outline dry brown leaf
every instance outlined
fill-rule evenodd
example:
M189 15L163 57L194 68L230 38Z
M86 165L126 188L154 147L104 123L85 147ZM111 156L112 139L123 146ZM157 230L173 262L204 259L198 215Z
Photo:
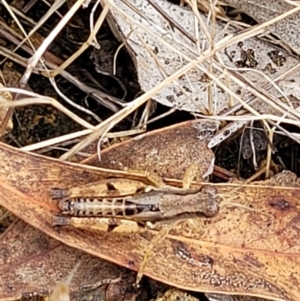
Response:
M206 176L212 173L214 162L214 153L207 147L206 136L213 126L214 122L210 120L196 120L180 123L172 126L142 134L137 137L112 146L101 152L101 159L100 163L97 154L85 160L83 163L106 168L119 169L127 168L147 171L155 173L161 177L173 178L182 180L186 170L192 163L197 163L199 167L199 175Z
M54 285L70 272L76 263L81 260L82 266L87 268L78 272L74 281L71 282L71 289L73 300L80 300L80 294L89 295L88 289L93 285L101 283L102 279L111 279L116 278L117 272L127 276L116 284L109 284L106 295L107 300L117 300L121 293L126 299L129 294L124 288L129 286L134 282L134 277L113 265L87 254L77 251L59 243L48 236L26 224L19 222L8 229L0 238L0 254L10 254L3 258L1 275L5 275L0 281L9 285L0 286L0 300L12 300L19 299L22 295L27 296L48 294L55 286ZM15 183L17 188L37 198L30 200L37 203L34 207L44 206L50 210L57 210L51 203L46 204L42 202L44 198L48 198L49 190L55 186L68 186L81 183L92 182L109 175L109 173L84 171L81 180L77 176L82 170L73 165L69 165L70 169L63 172L64 168L57 169L47 158L31 155L24 153L20 156L18 151L3 145L2 158L6 158L5 168L2 168L1 176L11 180L10 184ZM185 123L159 131L161 139L170 132L182 132L185 136L179 135L179 137L202 148L205 144L197 138L198 132L195 132L194 126L202 122L195 121ZM104 294L102 287L95 289L89 294L94 295ZM89 261L100 274L96 278L94 271L89 268ZM156 138L150 133L145 136L148 142ZM213 153L209 150L206 155L213 160ZM13 261L15 265L9 266L5 263ZM26 277L18 278L19 273L23 273ZM11 250L17 245L18 253ZM17 215L22 215L22 208ZM35 278L36 274L43 275ZM138 147L133 148L138 152ZM10 173L13 169L16 173ZM76 173L72 176L74 169ZM82 291L83 286L87 288Z
M0 300L15 300L36 295L48 295L57 283L67 278L70 272L79 261L81 263L70 284L71 297L75 297L79 294L83 294L87 295L89 286L93 288L97 284L104 292L105 286L100 283L109 283L109 281L119 278L121 274L129 276L127 271L105 261L78 250L69 247L53 239L22 221L18 221L9 228L0 238L0 273L1 284L0 289ZM132 281L134 279L132 274Z
M217 186L219 193L227 196L223 203L219 215L211 219L205 218L195 219L199 226L196 230L190 223L181 224L159 244L154 249L145 268L145 274L153 278L177 287L197 291L260 296L275 300L284 300L299 301L298 285L300 280L298 266L300 262L298 239L299 204L298 197L300 188L262 187L258 185L233 191L232 184ZM86 231L70 228L52 228L53 210L57 211L55 203L48 196L49 189L54 186L73 185L76 178L77 183L82 183L98 176L98 172L86 171L86 167L80 167L35 155L23 153L7 146L1 145L0 154L1 204L28 223L61 242L133 270L138 270L145 252L150 246L156 232L145 230L138 234L105 233ZM238 206L224 206L229 201L252 208L255 210L244 209Z

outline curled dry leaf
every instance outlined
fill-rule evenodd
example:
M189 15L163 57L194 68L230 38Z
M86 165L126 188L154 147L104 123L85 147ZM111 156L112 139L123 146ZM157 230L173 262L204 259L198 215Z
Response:
M195 218L178 223L163 241L154 246L144 270L144 274L170 285L190 290L217 293L257 296L280 301L288 300L299 301L298 287L300 280L299 267L299 238L298 227L300 206L298 198L300 187L287 188L274 186L267 182L249 186L235 188L234 184L215 185L223 199L219 214L213 218ZM0 204L31 225L57 240L98 257L118 264L132 270L138 270L143 260L145 251L151 247L152 238L156 236L157 232L144 229L139 233L124 233L88 231L71 228L52 228L53 213L58 211L56 203L47 195L51 187L86 182L99 176L99 171L88 170L87 167L69 164L35 155L24 153L1 144L0 153ZM22 170L20 170L20 164L15 162L22 162Z

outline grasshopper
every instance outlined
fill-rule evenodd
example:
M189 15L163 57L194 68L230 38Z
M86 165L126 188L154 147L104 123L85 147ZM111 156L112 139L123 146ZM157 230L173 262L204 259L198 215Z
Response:
M121 197L107 197L101 198L95 197L76 197L66 198L59 201L58 205L63 215L78 217L111 217L128 219L136 221L156 221L176 216L185 213L201 213L208 217L215 216L218 212L218 205L215 198L216 194L216 189L209 186L204 186L200 191L188 189L179 190L175 189L157 190L142 193L137 195ZM66 194L63 192L55 191L56 194Z
M164 186L163 188L157 188L153 186L147 186L141 182L127 179L108 179L95 183L91 183L82 187L74 187L70 189L52 189L52 197L58 199L58 207L61 212L61 216L54 217L53 226L71 226L84 229L95 230L110 231L112 226L114 232L137 232L141 230L140 223L144 224L148 228L152 229L157 228L155 222L167 219L171 219L184 214L202 214L208 217L216 216L219 210L218 196L216 188L205 184L201 189L180 188ZM152 247L146 253L137 276L137 285L141 278ZM166 236L170 229L166 228L158 233L151 245L160 241Z
M137 222L153 222L172 218L187 213L200 213L208 217L214 217L218 212L219 208L217 200L217 193L216 188L206 185L199 189L192 189L188 188L197 171L197 165L192 165L187 168L184 178L183 188L178 188L170 186L165 186L161 179L151 174L150 176L154 185L160 187L146 186L143 182L127 179L108 179L94 183L88 184L82 187L74 187L70 189L52 189L52 198L60 199L58 206L63 216L79 218L90 217L102 217L131 220ZM57 218L54 223L56 225L66 225L65 219L61 218Z

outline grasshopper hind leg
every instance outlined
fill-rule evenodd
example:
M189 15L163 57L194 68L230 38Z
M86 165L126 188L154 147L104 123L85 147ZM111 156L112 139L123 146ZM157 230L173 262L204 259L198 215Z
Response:
M50 192L50 197L53 199L61 199L69 196L69 194L70 194L68 189L54 188L52 188Z

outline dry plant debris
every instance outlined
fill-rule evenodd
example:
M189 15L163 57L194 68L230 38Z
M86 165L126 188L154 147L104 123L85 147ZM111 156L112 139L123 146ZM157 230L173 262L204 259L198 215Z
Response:
M95 261L94 257L75 251L59 243L28 225L21 224L8 229L2 237L3 251L9 254L13 253L7 246L13 247L17 243L21 250L16 254L16 258L7 258L5 259L23 263L6 273L7 278L2 280L7 283L14 283L14 288L6 290L5 285L0 293L0 298L6 299L8 298L19 299L22 295L26 296L43 295L48 294L53 288L55 283L65 278L77 262L81 261L81 268L71 283L70 289L74 298L82 293L88 295L88 289L98 283L100 291L96 294L103 294L103 288L99 285L118 278L118 272L124 276L117 284L109 286L106 294L108 299L114 300L121 294L130 295L136 292L124 291L124 287L130 287L136 279L115 266L110 267L107 262ZM77 185L96 181L102 178L114 176L125 177L128 173L120 170L111 175L107 169L94 173L92 168L90 174L80 168L78 172L85 175L81 181L78 177L72 178L77 167L73 166L63 177L61 169L56 169L47 158L41 156L39 160L34 160L37 165L29 167L33 162L26 161L32 156L24 153L25 157L19 158L22 162L22 173L32 169L36 171L30 175L32 186L28 187L28 173L24 179L13 179L18 182L29 195L39 194L38 200L48 199L52 187L72 187L64 180L67 178ZM177 137L177 143L184 143L178 139L185 139L185 147L191 144L201 151L205 148L205 141L199 140L199 136L205 134L201 129L202 121L187 122L146 135L147 140L153 147L156 142L156 150L163 159L172 149L166 152L165 140L169 137L175 138L174 134L178 132L183 134ZM137 157L144 149L142 142L145 136L132 140L130 146L136 151L130 155ZM180 178L182 172L191 162L187 160L164 176ZM212 151L207 148L206 155L206 163L200 160L199 163L205 172L211 168L214 157ZM101 278L93 278L94 272L88 269L90 263L97 271L101 271ZM46 206L49 213L57 211L57 206L51 201ZM12 153L2 154L9 159L16 169L19 163L14 164L13 154L14 152L12 148ZM27 276L17 282L12 279L25 270ZM11 168L0 168L4 172L0 178L7 178L6 172L11 173ZM137 174L133 179L138 179L147 183L145 176ZM63 180L53 182L53 175ZM46 277L35 277L36 273L46 275ZM16 233L20 233L22 228L22 240ZM87 281L78 283L81 277ZM164 168L168 167L171 162L166 162ZM163 165L157 165L156 169L163 168ZM32 252L39 255L31 258ZM48 182L47 187L39 184ZM2 267L7 271L7 264ZM87 274L81 271L84 267ZM56 272L48 274L48 270ZM95 293L96 287L90 294ZM128 164L128 168L135 168ZM28 252L23 255L22 250ZM64 265L57 264L64 261ZM129 179L126 186L130 185ZM159 144L156 136L159 136ZM68 259L71 255L72 260ZM38 271L35 266L39 267Z
M3 257L3 276L0 295L3 300L21 298L24 292L34 293L43 288L49 294L55 283L65 277L82 258L91 259L85 252L137 271L156 232L145 229L138 234L122 233L97 233L69 228L56 229L52 227L53 215L59 211L56 204L48 195L51 188L65 186L71 187L109 177L124 177L149 185L149 179L143 174L103 169L110 167L118 169L125 167L154 171L166 178L168 183L179 186L183 172L189 162L197 161L201 168L201 175L206 176L212 172L214 157L209 147L216 146L250 121L263 120L271 142L275 127L298 142L300 136L284 131L279 124L283 122L299 127L299 91L298 87L299 59L288 50L299 52L297 20L300 8L297 2L284 1L274 7L275 13L266 6L263 11L265 16L259 15L252 1L224 1L246 11L262 24L245 30L239 22L223 23L215 18L217 14L212 4L203 7L212 7L207 16L196 10L196 1L184 0L188 5L184 8L159 0L102 0L103 11L98 18L95 12L97 4L80 1L69 3L68 9L45 38L36 39L33 34L59 10L64 1L56 1L38 23L26 18L32 29L28 35L6 0L1 2L1 9L5 7L19 28L14 32L0 19L0 34L30 55L29 59L9 48L0 46L0 54L27 68L22 77L14 87L0 87L1 93L16 92L17 85L24 88L33 72L47 76L57 92L64 100L96 121L97 125L80 117L74 110L61 105L56 99L24 90L18 90L14 101L1 101L0 105L6 115L1 117L1 135L9 129L13 108L28 105L52 105L82 126L84 130L29 146L26 150L43 149L86 136L60 157L67 160L95 140L135 133L144 129L153 111L149 98L170 107L202 115L212 114L206 118L237 122L224 127L213 139L206 136L200 141L190 123L186 124L188 132L194 135L190 140L184 138L186 134L183 124L166 139L161 131L121 144L125 152L114 147L102 153L101 169L60 162L0 145L0 204L35 228L16 222L2 236L2 252L12 257ZM298 202L299 186L294 176L248 185L234 184L214 185L223 198L221 214L212 219L191 219L196 228L188 220L174 227L162 243L155 246L144 271L146 275L177 287L191 290L232 295L245 295L237 300L247 300L253 296L279 301L287 300L298 301L300 276L297 269L299 258L297 225L299 210ZM123 92L119 99L79 81L79 74L71 74L72 64L91 46L98 48L97 34L106 19L122 43L112 56L115 61L105 69L97 51L93 51L94 66L98 73L113 78ZM87 31L89 36L68 59L57 58L47 51L60 32L74 17L81 6L95 5L89 15L96 18ZM115 73L119 51L125 45L136 65L139 81L145 94L138 97L130 96L128 105L123 103L128 91ZM92 111L76 104L57 88L57 75L71 82L115 114L103 120ZM108 133L119 123L127 118L132 122L130 114L136 111L146 103L139 125L129 133ZM287 51L257 37L267 33L268 28L287 44ZM38 278L32 271L38 267L44 272L57 270L58 275ZM242 156L255 155L253 136L250 132L248 152ZM25 251L40 250L41 257L32 258ZM21 33L26 37L31 36L37 49L23 40ZM271 147L264 144L268 152L266 171L270 167ZM67 263L58 267L52 256L62 256L61 262ZM31 242L40 237L43 237L44 247ZM21 255L8 248L15 245L20 246ZM90 164L97 162L98 154L85 161ZM59 241L83 251L76 251L60 244ZM187 159L180 156L188 150L192 151ZM175 298L189 298L185 295L169 294ZM236 300L234 296L221 296L227 300ZM187 147L184 143L193 141L195 145ZM19 4L17 9L31 10ZM24 239L20 238L20 229L24 230ZM11 259L17 262L13 267L9 266ZM217 296L207 296L211 300L219 300ZM18 279L17 275L31 275ZM85 274L77 273L86 280ZM159 150L165 143L169 146ZM162 161L162 166L153 164ZM53 244L55 249L46 249ZM129 152L136 145L137 150Z
M12 101L13 99L12 94L7 91L5 91L5 85L7 84L4 77L2 73L0 73L0 101L3 102ZM3 107L1 108L0 109L0 121L1 123L4 117L7 112L7 108ZM7 125L6 132L10 132L13 128L13 123L11 117Z
M98 287L104 292L107 285L115 286L114 282L126 276L129 279L130 272L107 262L99 259L84 252L73 249L51 238L40 231L30 226L22 221L18 221L10 227L8 231L1 236L1 254L5 254L1 258L1 279L0 300L15 300L37 296L46 296L51 294L57 283L64 283L63 289L67 283L65 281L78 263L81 265L74 274L71 281L68 286L71 297L86 295ZM130 285L130 280L126 285ZM135 279L132 275L132 281Z
M168 177L176 179L182 179L187 168L192 164L196 163L199 168L199 176L204 178L212 173L215 159L212 150L207 147L207 141L214 132L213 127L209 128L208 124L215 124L209 120L196 120L190 121L147 133L130 140L125 141L121 144L117 144L102 151L100 160L96 154L83 161L83 163L96 166L120 170L127 168L147 171L156 174L161 177Z
M252 183L254 185L228 184L216 185L218 192L225 199L220 203L221 211L214 219L200 218L192 219L197 226L192 226L187 220L177 225L163 241L155 247L145 268L145 275L177 287L191 290L207 292L256 296L279 301L289 300L296 301L300 297L296 284L300 278L297 268L299 259L298 234L293 228L299 212L298 203L299 185L296 177L289 173L272 181ZM59 241L130 269L137 270L142 261L144 252L148 248L155 231L143 230L139 233L124 233L87 231L69 228L56 229L52 227L53 213L58 211L57 205L48 195L50 187L69 186L90 181L100 176L102 170L93 169L21 152L1 144L0 161L1 194L0 203L23 220ZM23 162L24 169L20 174L18 165L14 164L16 155L19 162ZM281 183L289 183L291 187L280 187ZM11 175L8 179L7 172ZM32 174L34 168L34 179Z
M198 59L198 64L189 70L181 77L157 93L154 99L165 105L195 112L218 114L239 102L235 96L245 99L250 96L247 85L262 88L271 81L281 78L298 63L298 59L266 42L253 38L246 32L229 39L238 28L218 21L214 24L207 25L207 17L199 12L196 14L190 10L164 1L154 0L149 2L134 0L116 0L109 2L112 4L111 11L113 17L110 22L116 34L121 38L136 62L141 87L145 92L154 88L166 78L193 60ZM299 71L283 79L278 83L279 89L271 88L268 92L275 98L287 95L293 95L299 99L299 90L291 85L298 76ZM251 107L258 112L277 115L283 114L288 107L283 110L277 109L264 99L260 99L251 103ZM208 58L210 54L210 43L214 44L217 60L212 61L213 70L208 69ZM215 32L214 39L202 44L196 40L203 41L209 38L205 34ZM207 95L209 85L212 89L211 104ZM294 113L299 104L294 104L293 108L289 107ZM208 76L211 72L214 77L211 81ZM283 108L284 104L279 102L278 106ZM206 33L202 26L207 26Z
M197 301L198 299L184 292L175 289L171 289L157 298L156 301Z
M299 54L300 53L299 34L300 34L298 25L300 20L299 13L295 13L290 16L284 17L284 13L285 13L294 8L298 4L290 1L273 1L271 8L267 0L260 1L259 4L257 1L245 0L240 1L234 0L224 0L223 2L242 11L246 13L260 23L266 22L271 20L275 18L275 17L279 17L279 20L270 26L268 30L279 38L278 44L284 43L286 47L290 48Z

